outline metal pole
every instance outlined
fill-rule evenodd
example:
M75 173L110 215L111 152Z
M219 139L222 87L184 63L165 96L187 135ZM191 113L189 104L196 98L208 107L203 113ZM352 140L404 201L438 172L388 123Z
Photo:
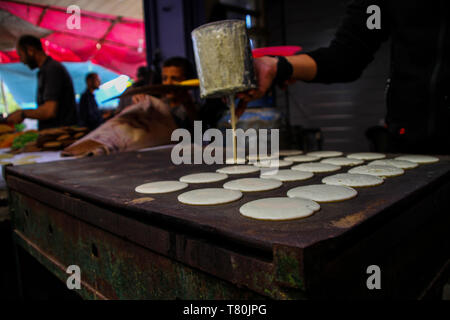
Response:
M158 60L158 54L160 45L159 32L158 13L156 0L143 0L144 19L145 29L146 46L147 52L147 64L149 67L153 65L156 67L160 67L158 66L159 61L154 61L155 55Z
M5 91L3 77L1 80L1 86L2 96L4 103L5 108L4 113L4 115L2 116L6 117L9 113L8 107L8 103L6 97Z

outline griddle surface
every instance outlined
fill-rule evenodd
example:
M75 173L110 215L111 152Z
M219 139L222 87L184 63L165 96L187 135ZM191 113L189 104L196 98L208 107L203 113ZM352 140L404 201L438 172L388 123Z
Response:
M434 164L425 164L411 170L406 170L404 175L386 179L381 186L366 188L357 188L358 194L356 198L342 202L321 204L321 210L310 217L304 219L272 222L249 219L240 215L239 208L247 202L265 197L285 197L288 190L297 186L321 183L322 177L348 171L349 167L343 167L341 171L324 174L317 174L310 180L283 183L281 188L267 192L245 193L241 200L229 204L213 206L191 206L178 203L177 196L182 193L194 189L209 187L222 187L224 183L232 179L244 177L256 177L260 174L231 176L226 180L218 183L190 185L188 189L169 194L151 195L139 194L134 191L136 186L153 181L166 180L177 180L183 175L200 172L212 172L225 165L173 165L170 159L170 148L144 152L134 152L66 161L28 165L7 168L7 173L21 178L104 207L113 208L115 212L132 217L137 213L146 215L151 220L168 222L215 236L222 236L260 249L271 250L274 244L303 248L324 240L337 237L364 224L370 224L375 216L386 214L387 209L408 201L422 192L427 192L429 186L450 178L450 157L440 156L441 161ZM135 200L149 197L155 200L140 202ZM396 156L389 154L388 159Z

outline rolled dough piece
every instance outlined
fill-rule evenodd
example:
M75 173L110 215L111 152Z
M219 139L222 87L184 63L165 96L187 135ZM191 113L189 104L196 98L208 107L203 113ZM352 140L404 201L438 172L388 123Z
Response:
M322 179L322 183L332 185L340 185L352 187L367 187L376 186L381 184L385 181L383 179L377 176L364 174L358 174L342 173L326 177Z
M300 198L309 199L318 202L334 202L347 200L356 197L357 191L351 187L336 185L319 184L313 185L302 186L291 189L287 192L287 196L291 198Z
M217 205L224 204L236 201L240 199L243 195L240 191L232 190L228 190L221 188L206 188L204 189L199 189L190 191L183 193L178 196L178 201L185 204L192 205Z
M0 159L9 159L14 157L14 156L13 154L3 153L5 154L0 154Z
M265 179L273 179L278 180L283 182L292 181L297 181L304 180L312 178L314 174L310 172L305 172L288 169L282 169L284 170L271 171L265 172L260 175L260 178Z
M224 180L228 178L228 175L222 173L206 172L204 173L200 173L192 174L184 176L179 179L180 182L196 184L194 183L211 183L220 181Z
M285 157L284 159L285 161L300 162L310 162L315 161L320 159L320 157L311 156L307 155L295 155L297 156L293 156Z
M280 155L278 156L292 156L299 155L303 154L303 151L299 150L280 150L278 154Z
M254 163L254 166L261 168L276 168L287 167L293 164L293 162L292 161L280 160L261 160L261 161Z
M234 166L230 166L215 170L219 173L227 174L231 175L242 174L248 174L258 172L260 171L260 169L254 166L250 165L236 165Z
M351 169L347 172L350 173L365 174L372 175L380 177L389 177L398 176L404 174L404 170L403 169L391 166L373 165L366 165L364 166L359 166Z
M325 172L332 172L337 171L341 169L341 167L336 165L314 162L316 163L305 163L297 165L292 167L292 170L296 170L308 172L322 173Z
M351 159L368 160L373 160L382 159L386 157L386 155L384 154L378 153L367 152L363 153L356 153L348 154L347 157Z
M320 205L312 200L296 198L278 197L268 198L252 201L245 204L239 210L241 214L247 217L260 220L287 220L303 218L310 216L316 211L320 210Z
M327 158L320 161L321 163L325 163L330 164L341 166L352 166L359 165L364 163L364 161L359 159L352 159L345 157L337 157L333 158Z
M152 182L141 185L135 188L135 191L139 193L148 194L155 194L168 193L178 191L184 189L188 187L188 184L186 183L181 182L177 181L159 181L155 182Z
M255 178L245 178L241 179L233 180L228 182L223 185L224 188L230 190L238 190L244 192L256 192L272 190L278 188L282 186L282 182L278 180L267 179Z
M343 154L342 152L338 151L313 151L315 152L311 152L307 153L307 155L314 156L321 158L336 157L342 156Z
M369 165L384 165L391 166L403 169L410 169L414 168L418 166L418 164L414 162L403 160L387 159L384 159L380 160L376 160L369 163Z
M423 155L405 155L397 157L396 156L395 160L404 160L414 162L420 164L422 164L435 163L439 161L439 158L431 156Z

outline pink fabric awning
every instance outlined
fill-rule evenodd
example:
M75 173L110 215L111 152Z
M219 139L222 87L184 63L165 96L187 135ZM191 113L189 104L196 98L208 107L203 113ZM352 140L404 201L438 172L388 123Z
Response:
M144 22L140 20L90 12L81 10L80 29L68 29L66 20L72 15L66 12L66 8L22 3L17 1L0 1L0 10L4 10L34 25L52 32L51 34L41 39L45 51L57 61L76 62L91 61L113 71L134 77L138 67L146 63L146 56ZM0 51L0 63L18 62L19 58L14 50Z

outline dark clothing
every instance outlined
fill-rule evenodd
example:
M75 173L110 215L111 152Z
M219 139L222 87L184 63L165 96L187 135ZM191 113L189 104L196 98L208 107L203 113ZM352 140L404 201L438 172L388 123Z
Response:
M405 152L450 154L450 2L446 0L433 1L413 0L356 0L349 5L347 15L328 48L322 48L308 53L317 63L317 75L313 82L327 83L353 81L359 78L365 68L373 59L375 53L384 41L391 39L391 54L390 73L387 85L386 97L387 109L386 122L390 136L390 152ZM370 30L365 23L371 15L366 12L369 5L377 5L381 10L381 29Z
M219 121L228 110L229 112L229 107L219 98L211 98L207 99L204 99L203 103L200 108L199 113L199 117L202 122L203 130L205 131L210 128L217 128Z
M80 99L79 108L79 125L87 127L91 130L93 130L102 124L103 121L102 114L98 107L94 94L87 90L82 94Z
M191 122L188 117L184 107L183 105L180 105L170 108L170 112L174 121L178 128L182 128L191 131L193 130Z
M39 106L48 101L57 101L57 108L56 117L48 120L39 120L39 130L50 128L77 124L77 118L75 96L72 81L70 75L62 64L48 57L38 72L38 81L37 104Z

